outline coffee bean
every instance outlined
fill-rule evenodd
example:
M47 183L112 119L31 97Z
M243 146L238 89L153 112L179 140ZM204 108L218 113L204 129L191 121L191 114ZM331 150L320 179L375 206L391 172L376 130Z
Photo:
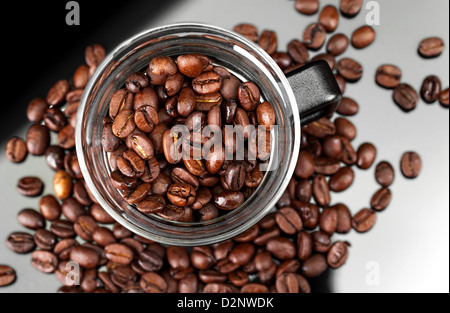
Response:
M284 237L274 237L276 238L271 238L266 244L266 250L272 254L272 255L280 260L285 260L294 258L297 253L296 248L293 242L291 242L288 238Z
M99 256L96 251L90 248L82 246L76 246L78 247L73 247L70 254L70 259L77 263L83 268L88 269L92 269L96 267L99 263Z
M349 40L347 36L343 34L335 34L328 40L327 47L327 52L334 56L338 56L344 53L347 49L349 44Z
M390 89L395 88L401 83L402 73L401 69L396 66L392 65L381 65L377 70L376 76L376 80L377 84L385 88L386 88Z
M37 250L39 251L34 251L32 254L32 260L31 262L33 266L34 267L41 272L49 274L54 272L57 269L58 265L58 258L52 253L47 251Z
M228 255L228 260L235 264L239 265L241 266L246 264L251 260L254 255L255 251L255 247L251 244L247 243L243 243L243 244L238 245L233 248Z
M431 37L425 39L420 42L419 47L419 54L424 57L427 58L433 58L437 57L442 54L445 48L444 43L442 39L437 37Z
M353 32L352 37L352 44L354 48L361 49L366 48L374 42L376 35L375 30L370 26L366 25L359 28Z
M344 242L339 241L334 244L333 245L328 253L327 258L328 265L332 268L335 269L342 267L345 263L348 257L348 247L350 245L346 242Z
M297 63L302 64L306 64L309 59L309 52L307 48L303 43L298 40L292 40L288 45L288 53L293 60Z
M261 34L258 44L270 55L271 55L276 52L278 43L277 38L277 36L275 32L268 30L264 30Z
M337 64L337 68L338 72L341 76L345 78L345 80L349 82L353 82L357 81L362 77L363 73L363 68L361 64L354 60L349 58L345 58L340 60Z
M305 231L300 231L297 236L297 247L298 253L297 258L298 256L299 260L304 261L310 257L312 253L313 245L313 243L312 238L309 232Z
M352 167L343 167L331 177L329 181L329 185L331 190L336 192L340 192L345 190L348 189L353 182L354 178L354 171L350 168Z
M18 254L26 254L34 250L35 246L35 243L33 238L34 237L29 234L20 232L16 232L9 235L6 241L6 246L12 251Z
M307 229L311 230L316 228L319 222L319 208L315 204L303 203L293 203L294 208L298 211L302 219L303 223L305 229Z
M21 195L29 197L34 197L38 196L42 193L44 186L43 182L37 177L25 177L21 179L20 179L17 186L17 190Z
M27 145L23 139L17 137L13 137L7 142L6 146L5 153L8 159L12 162L16 163L20 163L24 161L28 153L27 149Z
M61 206L58 201L55 197L51 195L47 195L47 196L42 197L40 201L40 210L44 218L49 221L53 221L59 219L60 216L62 211Z
M304 44L310 49L315 50L316 50L320 49L323 45L325 41L326 37L326 31L324 27L320 24L319 23L316 23L309 25L304 32L303 39Z
M50 133L48 128L42 125L38 124L33 124L28 130L26 138L26 143L28 152L33 155L43 155L45 152L50 142Z
M38 212L32 209L24 209L18 213L18 220L20 224L27 228L35 230L42 228L45 228L45 224L46 224L44 217Z
M37 123L41 122L44 114L49 107L45 99L41 98L34 98L29 104L27 108L27 116L28 120L32 122Z
M303 228L303 224L301 219L297 212L294 209L287 207L279 210L276 215L276 221L281 230L285 233L289 235L293 235L299 231Z
M408 112L416 108L416 106L419 100L419 97L416 91L410 85L401 83L403 84L398 85L394 90L393 96L394 100L396 103L403 111Z
M146 88L147 87L149 83L148 78L144 73L138 72L130 75L127 79L125 83L125 85L128 91L132 93L136 93Z
M387 188L383 187L374 194L371 200L371 208L377 211L381 211L385 210L390 203L392 196L392 195L391 191Z
M344 137L351 141L356 138L357 132L356 128L354 125L351 121L345 118L336 118L334 122L336 127L336 131L335 133L336 135Z
M105 246L105 250L106 258L110 261L111 261L118 264L125 265L129 265L133 259L134 255L133 251L127 246L123 244L119 244L116 243Z
M64 101L67 94L70 90L70 85L68 81L63 79L58 81L52 86L47 95L46 99L47 103L51 106L58 106L62 105L63 101Z
M14 283L16 279L16 274L14 270L10 267L6 265L0 265L0 287L4 287L10 285Z
M259 125L264 126L267 131L270 131L271 127L275 125L276 121L275 111L274 110L272 106L269 102L266 101L264 102L258 106L257 111L257 118Z
M245 199L243 194L241 192L233 191L225 191L213 197L214 203L215 204L217 208L228 211L233 210L237 208L242 204L243 204Z
M309 152L305 151L300 151L300 152L295 172L296 177L306 179L310 177L311 177L314 172L314 160L312 156Z
M389 187L393 182L395 177L395 173L393 168L391 164L385 161L383 161L378 164L376 168L376 172L375 174L376 180L381 186L385 187Z
M34 241L38 247L42 249L42 250L51 251L55 246L57 242L57 237L51 232L45 229L40 229L38 230L37 230L34 236Z
M422 166L422 162L420 157L417 153L413 152L408 152L403 154L401 161L401 168L403 175L407 178L416 178L420 173Z
M319 23L325 28L327 32L334 32L336 29L339 23L339 15L338 11L335 6L331 5L328 5L323 8L319 16Z
M69 260L70 256L70 253L73 247L78 246L78 242L74 239L73 238L69 238L67 239L63 239L56 244L53 250L53 252L59 259L63 261L65 260Z
M349 233L352 227L352 217L350 211L347 206L341 203L334 205L337 211L337 223L336 232L340 234L344 234Z
M217 92L221 89L222 85L222 79L220 75L214 72L210 71L211 72L206 72L195 78L192 82L192 86L194 91L199 94L209 94ZM195 94L194 96L194 107L195 105ZM185 116L189 115L192 111L186 115L181 116ZM180 96L181 97L182 93Z
M311 61L314 62L319 60L323 60L327 62L330 68L333 69L335 68L335 64L336 62L335 58L332 54L324 53L323 54L319 54L314 57Z
M64 149L58 146L50 146L46 149L45 156L46 162L49 167L53 170L56 171L63 170L64 168L64 162L65 154Z
M374 162L376 158L377 152L376 148L373 144L369 143L364 143L362 144L361 144L357 151L357 157L358 155L357 161L356 163L359 168L363 169L367 169L371 167Z
M304 262L301 268L301 274L308 278L312 278L317 277L324 273L328 267L327 261L324 255L322 254L314 254Z
M67 198L71 195L72 191L73 184L72 179L68 173L64 171L61 170L56 173L53 179L53 187L55 194L55 195L58 199L63 200Z
M313 242L313 250L316 252L323 253L327 253L331 247L332 244L330 235L322 231L316 231L310 234Z
M177 183L179 184L174 184L170 186L168 192L167 191L167 196L170 202L175 205L180 207L184 207L192 205L195 201L196 193L194 189L191 185L183 183Z
M153 214L162 211L166 203L164 197L160 196L147 196L146 198L137 204L137 209L141 212L145 214Z
M242 287L240 291L242 293L268 293L268 289L265 285L256 283L251 283Z
M341 92L341 94L344 94L346 89L346 79L342 76L338 74L335 74L335 79L338 84L339 88Z
M96 228L92 235L93 241L94 241L101 246L104 247L111 244L116 243L116 239L114 237L112 232L107 228L101 227L97 227L99 228Z
M441 92L439 96L439 100L442 106L446 107L447 109L449 106L449 87Z
M421 96L424 101L428 103L433 103L438 99L441 92L441 82L439 78L433 75L426 77L424 81L421 88Z
M363 233L368 231L373 228L373 227L376 222L376 213L374 210L368 209L364 209L360 211L353 217L352 223L352 227L358 232Z
M329 187L327 182L325 176L321 175L318 175L314 177L313 182L313 194L316 201L320 206L328 206L331 200L330 196Z
M257 28L253 25L249 24L240 24L236 26L235 25L234 31L244 36L250 40L254 42L257 42L259 37Z
M340 114L346 116L352 116L357 114L359 110L359 106L357 102L351 98L343 97L341 101L336 110Z
M311 15L317 13L317 12L319 9L319 1L317 0L297 0L295 4L295 9L300 13L307 15Z
M124 200L133 205L138 203L145 199L150 192L152 187L150 183L142 183L134 188L134 189L127 190L124 194Z
M338 213L336 208L335 207L331 207L329 208L325 208L322 212L321 214L319 223L321 231L325 232L329 235L333 235L336 231L338 223Z
M86 47L85 52L85 60L87 65L92 68L92 67L96 67L102 62L106 55L105 50L100 44L94 44Z
M361 0L341 0L340 3L340 10L343 15L347 17L353 17L357 15L360 11L362 7L363 1Z
M167 289L167 284L165 280L159 275L155 273L150 272L145 274L141 277L140 284L141 288L147 293L165 293Z

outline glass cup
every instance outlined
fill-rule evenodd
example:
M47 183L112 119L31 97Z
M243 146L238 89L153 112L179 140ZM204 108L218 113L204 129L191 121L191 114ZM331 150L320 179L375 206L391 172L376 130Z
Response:
M287 186L295 168L300 148L301 122L309 122L332 112L341 98L339 89L332 73L326 62L313 63L296 70L287 78L269 55L255 44L237 34L215 26L189 23L165 26L143 32L124 42L111 52L99 66L91 78L85 90L79 106L76 129L76 146L79 163L85 180L90 191L100 205L120 224L140 236L164 244L179 246L197 246L213 244L235 237L254 225L268 213L277 203ZM125 201L119 192L110 182L110 170L108 156L101 144L102 128L102 119L108 115L109 103L113 94L124 85L126 79L129 75L146 67L152 58L163 55L175 57L179 54L200 53L209 56L215 65L225 67L239 78L256 82L260 88L263 99L271 103L275 111L278 131L272 134L274 145L271 150L271 157L267 172L260 186L249 199L238 208L225 215L207 222L193 223L184 223L168 221L154 215L143 214Z

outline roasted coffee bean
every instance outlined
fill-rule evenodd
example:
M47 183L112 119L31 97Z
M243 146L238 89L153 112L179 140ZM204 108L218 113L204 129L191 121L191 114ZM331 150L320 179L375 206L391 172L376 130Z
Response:
M55 235L60 238L70 238L75 237L75 233L72 222L64 220L57 220L53 222L52 223L50 229L51 232Z
M49 107L45 99L41 98L34 98L29 104L27 108L27 116L28 120L32 122L37 123L41 122L44 114Z
M233 210L237 208L244 203L245 199L244 195L240 192L236 191L225 191L213 197L214 204L215 204L217 208L228 211Z
M203 247L194 247L191 253L190 257L192 265L196 268L200 270L206 270L211 269L214 265L216 261L211 247L205 247L207 246Z
M298 211L302 219L303 223L305 229L307 229L311 230L316 228L319 222L319 209L317 205L306 203L293 203L293 207Z
M315 165L314 169L316 174L328 175L332 175L336 174L339 171L340 167L340 161L334 158L324 157L320 157L315 160ZM339 143L341 144L341 142L339 139Z
M121 143L119 138L114 135L112 129L112 123L107 123L103 128L101 140L102 145L103 149L107 152L113 152L118 149Z
M44 113L43 118L45 124L47 128L48 128L52 131L57 132L61 131L67 124L67 120L64 114L60 109L53 107L54 108L50 108Z
M375 146L373 144L369 143L364 143L362 144L361 144L357 151L357 160L356 164L359 168L363 169L367 169L371 167L375 160L377 155L377 151Z
M51 232L45 229L40 229L38 230L37 230L34 236L34 241L38 247L42 249L42 250L51 251L55 246L57 242L57 237Z
M281 230L285 233L289 235L293 235L299 231L303 228L303 224L301 219L297 212L294 209L287 207L279 210L276 215L276 221Z
M280 260L286 260L291 259L295 257L297 253L296 248L293 242L291 242L288 238L284 237L277 237L269 240L266 244L266 250L272 254L272 255Z
M65 154L64 149L58 146L50 146L46 149L45 156L46 162L49 167L53 170L56 171L63 170L64 168L64 162Z
M449 87L441 92L439 96L439 100L442 106L446 107L447 109L449 106Z
M254 255L255 251L255 247L251 244L247 243L243 243L236 246L232 249L228 255L228 260L232 262L234 264L241 266L246 264L251 260Z
M314 254L304 262L301 268L301 274L308 278L312 278L317 277L324 273L328 267L326 257L322 254Z
M188 160L184 159L183 162L186 168L192 175L199 176L206 171L206 169L203 161L201 160Z
M129 150L124 152L122 156L118 156L117 163L118 168L122 174L128 177L133 178L137 178L143 175L145 169L145 165L144 161L140 158L138 154L133 151ZM142 150L142 154L145 154L145 151ZM141 146L139 147L143 150ZM135 143L135 145L137 144L139 143Z
M10 267L6 265L0 265L0 287L4 287L13 284L16 279L16 274L14 270Z
M196 56L192 54L188 54L186 55L182 55L178 56L177 61L178 68L181 73L182 74L189 77L194 78L200 76L200 75L203 71L203 65L201 60ZM166 89L168 92L167 85L167 81L166 84Z
M292 58L287 53L283 52L275 52L272 56L272 57L277 64L283 71L290 67L292 64Z
M305 64L308 62L309 58L309 52L307 48L303 43L298 40L292 40L288 45L288 53L290 56L296 63L301 64Z
M334 135L336 131L336 127L335 126L329 119L325 118L322 118L309 124L304 127L303 128L303 129L306 133L319 138L323 138L330 135Z
M346 242L337 241L339 242L334 243L327 255L327 262L330 267L334 269L336 269L342 267L345 263L348 257L348 248L349 244Z
M99 205L95 203L93 203L90 207L89 212L90 214L94 219L96 221L103 224L110 224L114 223L114 219Z
M341 140L342 144L342 148L343 148L341 156L341 161L348 165L352 165L356 163L357 159L357 154L352 145L349 139L345 137L339 136Z
M243 271L242 270L238 270L229 274L228 275L228 279L230 282L232 284L237 287L241 287L245 285L249 282L249 275Z
M71 249L76 246L78 246L78 242L74 239L73 238L69 238L67 239L63 239L56 244L53 250L53 253L58 256L59 259L63 261L65 260L69 260L70 256Z
M245 168L243 164L239 162L230 162L226 167L226 168L221 171L221 181L222 185L226 190L237 191L241 190L244 186L246 175Z
M38 212L32 209L24 209L18 213L18 220L21 225L27 228L35 230L42 228L45 228L46 223L44 217Z
M324 207L329 205L331 200L330 195L329 187L327 182L325 176L322 175L318 175L314 177L313 182L313 194L316 201L319 205Z
M420 157L417 153L413 152L408 152L403 154L401 161L401 168L403 175L407 178L416 178L420 173L422 166L422 162Z
M7 142L6 146L5 153L8 159L12 162L17 163L21 163L26 157L28 153L27 149L27 145L23 139L17 137L13 137Z
M120 190L127 190L134 189L137 185L137 180L136 178L128 177L123 174L118 170L117 170L111 173L111 182L115 188L119 189Z
M337 223L336 232L340 234L344 234L349 233L352 227L352 217L350 211L346 205L340 203L333 206L336 208L337 212Z
M310 234L313 242L313 250L320 253L327 253L329 250L332 244L330 235L322 231L316 231Z
M385 187L389 187L393 182L395 177L395 173L393 168L391 164L385 161L383 161L378 164L376 168L375 176L376 180L381 186Z
M161 56L160 57L156 57L151 60L149 66L147 73L149 76L151 84L156 85L165 85L166 81L168 77L177 73L178 68L173 59L169 57Z
M59 146L66 150L70 150L74 148L75 146L75 129L69 124L64 127L58 134L57 138L57 142Z
M343 15L347 17L353 17L357 15L360 11L362 7L363 1L361 0L341 0L340 3L340 10Z
M275 125L276 121L275 111L274 110L272 106L269 102L266 101L261 104L258 107L256 112L259 125L264 126L267 131L270 131L271 127Z
M245 231L239 235L233 238L233 239L235 242L246 243L251 242L258 236L259 230L259 226L256 224Z
M306 179L312 176L314 172L314 160L312 156L309 152L302 150L299 155L297 165L295 169L295 173L296 177L304 179Z
M72 248L70 255L70 259L79 264L82 268L89 269L95 268L99 263L99 257L98 253L94 250L90 248L82 246L79 246Z
M325 28L327 32L334 32L336 29L339 23L339 13L335 6L331 5L328 5L323 8L319 16L319 23Z
M126 79L125 85L128 91L132 93L136 93L147 87L149 83L148 78L144 73L140 72L137 72L132 74Z
M410 85L402 83L395 88L393 93L393 97L395 102L403 111L408 112L416 108L417 104L419 100L419 97L416 91Z
M158 216L162 217L162 218L170 221L174 221L182 223L191 223L193 218L193 212L191 207L180 207L173 205L171 205L167 204L163 209L162 211L157 213Z
M376 76L376 80L377 84L385 88L386 88L390 89L395 88L401 83L402 73L401 69L396 66L392 65L381 65L377 70Z
M70 90L70 85L68 81L63 79L58 81L52 86L47 95L46 99L47 103L51 106L58 106L62 105L63 101L64 101L67 94Z
M152 187L150 183L142 183L133 189L129 190L126 191L124 195L124 200L128 203L133 205L138 203L145 199L150 192Z
M327 52L334 56L338 56L344 53L347 49L349 44L349 40L347 36L343 34L335 34L328 40L327 47Z
M78 236L87 241L92 241L93 239L92 237L94 232L98 227L98 225L92 217L83 215L79 217L74 225L74 229Z
M181 167L177 167L172 169L172 170L171 176L173 183L180 183L187 184L191 186L196 190L198 189L199 185L199 183L198 178L185 169Z
M421 89L421 96L424 101L428 103L433 103L437 100L438 100L441 90L441 82L439 78L436 76L432 75L427 77L424 79Z
M374 210L368 209L363 209L357 213L353 218L352 223L352 227L358 232L363 233L368 231L373 228L373 227L376 222L376 213Z
M316 50L320 49L323 45L325 41L326 37L326 31L324 27L320 24L319 23L316 23L309 25L304 32L303 37L303 41L304 43L309 49Z
M57 256L50 252L46 251L38 250L39 251L34 251L32 254L32 260L31 262L33 266L34 267L41 272L49 274L54 272L57 268L59 263L58 260Z
M437 37L430 37L432 38L427 38L421 41L419 45L419 51L420 55L426 58L432 58L440 56L444 50L445 47L442 39Z
M370 26L366 25L359 28L353 32L352 37L352 44L354 48L361 49L366 48L374 42L376 35L375 30Z
M342 144L340 138L337 136L328 136L324 138L322 146L323 150L323 154L329 158L334 159L339 159L341 155L342 151ZM317 159L316 162L316 166L317 168L317 164L319 159Z
M353 182L354 178L354 172L351 167L343 167L331 177L329 181L329 186L332 191L339 192L343 191L349 188Z
M312 238L309 232L305 231L300 231L297 236L297 249L298 253L297 256L299 260L304 261L310 257L312 253L313 247L313 243Z
M187 249L183 247L182 247L171 246L167 248L167 259L171 267L175 269L188 269L190 266L190 261L189 254Z
M251 82L247 82L242 84L241 84L238 90L238 98L240 103L245 110L249 112L255 110L260 101L260 92L258 87L255 83Z
M236 26L235 25L234 31L244 36L250 40L254 42L257 42L259 37L257 28L253 25L249 24L240 24Z
M286 273L277 277L276 284L276 289L278 293L299 293L299 285L297 279L296 274L292 273Z
M40 201L40 210L42 214L42 215L46 220L51 221L57 220L60 216L62 211L62 209L58 201L55 197L51 195L47 195L47 196L42 197Z
M6 241L6 246L12 251L18 254L26 254L32 251L35 247L35 243L33 238L34 237L29 234L20 232L16 232L9 235Z
M268 30L264 30L261 34L258 44L270 55L271 55L276 52L278 43L277 36L275 32Z
M125 265L129 265L133 259L134 255L132 249L127 246L123 244L114 243L106 246L105 249L106 258L110 261L118 264Z
M92 235L93 241L100 245L100 246L104 247L111 244L116 243L116 240L111 231L107 228L101 227L97 227L99 228L96 228Z
M219 172L223 165L225 160L225 156L224 149L223 150L221 146L219 149L215 149L215 145L208 154L205 162L206 168L210 175L211 174L216 174Z
M306 179L298 180L295 191L295 196L299 201L308 203L311 199L312 195L312 185L309 180Z
M357 102L355 100L345 97L343 97L340 103L337 108L337 112L342 115L348 116L352 116L357 114L359 110L359 106Z
M48 128L42 125L38 124L33 124L28 130L26 137L26 144L28 152L33 155L43 155L49 145L50 141L50 132Z
M154 182L153 182L151 191L153 194L160 195L164 195L166 194L168 189L172 183L170 177L168 177L165 173L161 173Z
M391 191L387 188L383 187L374 194L371 200L371 208L377 211L381 211L385 210L390 203L392 196L392 195Z
M72 179L68 173L62 170L57 172L56 173L53 179L53 188L55 195L58 199L63 200L67 198L71 195L72 191L73 184Z
M252 283L245 285L241 288L240 292L243 293L268 293L269 291L267 287L265 285L257 283Z
M217 92L221 89L222 85L222 79L220 75L214 72L210 71L211 72L206 72L195 78L192 82L192 86L194 91L199 94L209 94ZM195 101L195 95L194 97L194 103ZM194 105L195 107L195 102Z
M337 68L338 72L341 76L345 78L346 81L351 82L355 82L359 80L362 76L363 74L363 68L361 64L354 60L349 58L345 58L340 60L337 64Z
M109 112L109 116L114 120L121 111L127 110L131 110L133 107L133 103L134 95L126 90L127 89L119 89L112 97L110 103Z
M198 210L198 215L199 219L201 222L210 221L215 219L219 216L219 212L218 209L212 204L210 203ZM195 204L196 203L192 204L195 205Z
M194 203L196 195L195 189L190 185L185 183L177 183L170 186L167 193L167 196L170 202L175 205L180 207L184 207L192 205Z
M121 138L125 138L132 133L136 126L134 119L134 117L135 113L131 110L123 110L118 113L118 114L115 119L112 128L113 132L115 136Z
M137 204L137 209L141 212L145 214L153 214L162 211L166 203L164 197L160 196L147 196L146 198Z
M99 44L92 44L94 45L89 45L85 50L85 60L87 65L92 68L92 67L96 67L102 62L106 55L105 49Z
M336 208L334 207L330 207L324 209L321 214L320 217L319 223L321 231L325 232L326 233L331 236L332 235L336 232L337 227L338 223L338 213Z
M319 1L317 0L297 0L295 4L295 9L300 13L307 15L311 15L317 13L319 9Z
M44 186L43 182L37 177L25 177L21 179L20 179L17 186L17 190L21 195L29 197L34 197L38 196L42 193Z

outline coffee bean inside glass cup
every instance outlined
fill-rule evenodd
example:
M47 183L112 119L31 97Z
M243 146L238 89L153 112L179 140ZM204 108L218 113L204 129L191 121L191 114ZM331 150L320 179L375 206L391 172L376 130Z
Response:
M120 193L128 204L132 205L143 214L155 214L164 219L186 223L205 222L235 210L254 194L262 182L270 157L273 137L271 133L276 125L275 111L270 103L264 100L263 92L256 82L246 80L205 55L199 54L183 54L176 57L160 56L151 59L148 66L126 78L125 84L114 93L109 104L109 115L103 119L103 128L101 142L110 159L111 183ZM215 207L216 214L203 214L201 209Z

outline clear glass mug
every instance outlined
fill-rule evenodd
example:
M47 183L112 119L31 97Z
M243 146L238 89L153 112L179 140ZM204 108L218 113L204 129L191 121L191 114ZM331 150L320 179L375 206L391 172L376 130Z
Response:
M253 226L275 206L285 190L296 165L300 147L301 123L307 123L333 112L341 97L340 91L329 66L323 61L309 64L290 74L288 79L271 57L257 45L237 34L214 26L190 23L165 26L143 32L124 42L108 55L92 76L85 90L79 106L76 129L76 146L79 163L88 188L101 206L120 224L140 236L164 244L179 246L197 246L213 244L236 236ZM201 53L211 58L215 64L225 67L245 81L249 80L257 83L265 100L270 102L275 110L278 129L271 152L271 160L263 181L252 197L232 212L207 222L188 224L168 221L154 215L144 215L126 202L110 182L110 168L107 154L103 149L101 143L103 117L108 115L109 103L114 92L121 88L129 75L146 67L154 56L175 56L189 53Z

